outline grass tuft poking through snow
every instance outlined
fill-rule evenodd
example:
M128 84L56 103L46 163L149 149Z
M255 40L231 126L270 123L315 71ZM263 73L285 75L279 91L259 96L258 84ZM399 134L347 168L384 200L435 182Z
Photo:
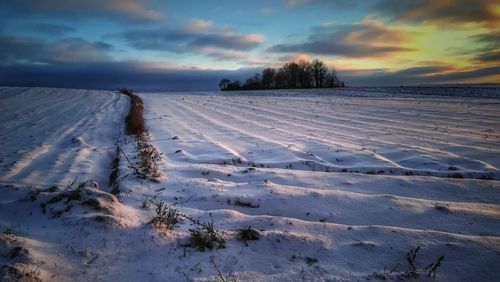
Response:
M159 171L159 163L161 160L163 154L158 151L149 141L149 136L144 134L140 136L142 137L136 139L136 143L135 148L136 152L138 152L139 156L139 162L138 160L140 170L142 178L151 178L155 179L161 175Z
M237 233L237 238L242 241L246 244L247 241L255 240L259 240L259 239L261 235L259 231L255 229L251 228L251 226L247 226L249 227L244 229L239 229Z
M393 280L416 279L420 277L420 275L425 274L427 277L434 278L436 277L437 271L445 257L442 255L437 258L435 262L432 262L422 269L418 269L416 265L416 260L417 254L420 250L420 246L418 246L414 249L411 249L406 255L407 266L407 270L403 272L396 272L396 268L400 265L398 264L394 269L388 270L386 266L382 272L375 272L368 276L369 281L371 279L385 280L389 279Z
M161 201L149 200L156 208L156 215L149 223L153 225L155 228L160 229L165 228L169 229L173 229L177 223L181 221L181 215L178 210L167 205L165 202Z
M172 230L183 219L188 220L196 228L189 229L191 237L189 242L183 246L195 248L201 251L225 248L225 244L226 242L223 235L219 230L215 229L212 216L210 222L202 222L193 218L188 215L179 212L174 206L180 203L175 203L171 205L166 204L164 201L158 201L155 197L151 198L146 197L141 204L143 208L148 209L151 205L155 206L156 216L147 224L152 224L157 230L168 229ZM243 230L244 235L242 240L256 240L260 235L258 231L254 230L249 227L248 230Z
M120 156L120 147L118 143L116 145L116 149L113 157L112 158L111 168L111 172L109 176L109 185L111 188L111 194L116 195L120 194L119 176Z
M226 241L220 233L220 231L216 230L212 221L207 223L197 223L198 227L194 229L189 229L191 236L190 242L187 246L198 249L198 250L203 251L208 250L225 248Z

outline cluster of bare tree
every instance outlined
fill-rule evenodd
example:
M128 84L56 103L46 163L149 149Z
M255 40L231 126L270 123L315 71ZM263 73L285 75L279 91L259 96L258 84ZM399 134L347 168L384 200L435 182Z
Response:
M231 90L245 90L268 89L312 88L324 88L345 87L345 83L338 79L335 70L329 71L327 65L316 59L311 62L302 60L297 63L293 62L285 63L282 67L277 70L270 68L266 68L260 73L256 73L253 77L248 78L243 85L239 80L231 81L225 78L220 81L219 86L222 91Z

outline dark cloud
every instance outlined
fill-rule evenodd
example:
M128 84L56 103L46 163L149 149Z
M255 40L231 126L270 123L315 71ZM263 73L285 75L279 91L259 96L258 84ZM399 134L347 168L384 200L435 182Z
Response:
M3 64L32 63L67 63L90 62L102 62L111 61L112 59L108 52L113 49L110 44L101 41L93 42L89 42L80 38L68 38L51 41L47 41L30 37L10 36L4 36L0 35L0 58Z
M397 72L398 75L407 76L411 76L409 77L416 76L426 76L434 74L438 72L447 71L452 69L451 67L447 66L424 66L420 67L414 67L402 70Z
M383 55L396 52L409 51L413 49L389 46L373 46L371 47L367 46L346 44L341 42L336 42L336 38L329 38L324 40L318 40L311 42L295 44L280 44L273 46L270 50L274 52L284 52L288 53L299 52L304 52L321 55L336 55L348 57L367 57Z
M484 63L493 63L500 64L500 49L495 49L497 50L488 50L479 54L476 57L475 55L475 60Z
M46 0L42 1L20 0L15 0L11 1L3 1L0 4L0 10L12 15L33 16L50 16L71 19L82 17L99 17L108 19L142 21L157 21L162 19L164 15L151 8L147 8L150 1L132 0L108 0L104 1L98 0L87 0L83 1L73 0Z
M424 22L447 25L468 22L484 23L490 25L498 25L500 21L498 14L495 14L494 5L498 5L498 1L492 0L455 0L451 1L447 0L416 0L410 1L388 0L384 0L374 5L373 10L388 16L395 20L418 22Z
M484 53L483 53L478 56L477 57L478 60L485 62L492 62L490 61L500 62L500 50L495 50L495 51Z
M472 38L479 42L485 43L497 46L500 46L500 32L493 32L491 33L487 33L475 36Z
M40 55L44 48L44 42L36 39L27 37L9 36L0 36L0 59L3 64L9 63L13 63L18 60L22 61L35 62L39 61Z
M223 50L215 48L200 48L199 52L204 54L213 58L224 60L228 60L247 61L249 58L249 56L243 52L236 51L232 50Z
M35 23L37 24L32 24L24 25L23 28L26 29L31 30L48 35L55 36L61 36L65 35L70 32L74 31L74 28L71 27L67 25L62 24L42 23Z
M376 70L356 71L342 70L338 71L339 76L349 85L354 86L384 86L407 85L454 83L459 83L465 80L481 78L486 76L497 75L500 71L500 67L488 67L471 70L455 70L451 67L447 66L426 66L424 67L415 67L398 71Z
M255 70L222 71L196 70L158 70L143 68L136 62L113 62L109 63L52 65L6 66L0 66L0 85L7 86L28 86L76 88L91 89L114 89L120 87L127 87L142 91L186 91L217 90L220 79L224 77L230 79L242 79L251 76Z
M169 69L162 69L152 68L138 62L109 62L105 63L86 63L39 65L0 65L0 86L31 86L76 88L91 89L114 89L120 87L129 87L141 91L190 91L217 90L220 78L236 79L243 80L262 69L217 70ZM500 67L493 67L464 71L458 71L448 66L426 66L406 69L398 71L390 71L381 69L360 71L339 70L338 74L341 79L346 81L349 86L387 86L410 85L441 83L458 83L464 80L500 74Z
M130 30L118 34L119 37L123 38L132 46L137 49L144 49L168 51L181 53L197 51L200 48L205 48L209 47L230 50L250 50L260 45L261 39L258 35L238 33L232 31L216 29L206 30L194 30L180 27L178 28L166 28Z
M225 49L238 50L248 50L252 49L256 47L260 44L260 40L249 35L243 34L202 34L194 37L186 46L193 48L206 47L213 47Z
M478 42L484 44L484 47L475 50L474 61L481 63L491 64L495 64L500 65L500 32L490 32L492 33L487 33L479 35L474 36L473 39Z
M398 46L405 40L405 35L398 31L383 26L381 22L375 21L366 21L361 23L338 25L329 24L321 26L313 27L312 32L306 41L301 43L281 44L275 45L270 48L270 51L275 52L290 53L303 52L322 55L336 55L348 57L361 57L384 56L392 53L410 51L415 49Z
M435 82L435 83L443 81L444 82L453 82L463 80L478 78L494 75L498 75L500 72L500 66L495 66L493 67L487 67L475 69L473 70L459 71L431 76L427 79L431 82Z
M128 44L137 49L160 50L170 51L175 52L183 52L181 44L189 39L190 35L186 33L174 30L166 29L145 29L141 30L129 30L116 35L126 40Z

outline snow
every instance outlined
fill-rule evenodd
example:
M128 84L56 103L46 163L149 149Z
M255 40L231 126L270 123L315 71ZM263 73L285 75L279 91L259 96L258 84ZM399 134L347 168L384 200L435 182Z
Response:
M0 141L2 145L0 149L0 178L3 183L8 183L32 185L64 185L70 183L77 176L81 181L92 179L100 183L106 183L102 176L107 174L109 165L108 150L113 147L120 131L129 100L116 93L100 91L36 88L2 88L0 94ZM103 174L100 170L107 170Z
M407 270L406 253L420 245L415 267L420 270L444 255L435 279L421 274L418 279L433 281L495 281L499 275L500 247L500 117L498 96L464 97L470 95L415 95L386 92L382 89L334 92L293 90L231 93L139 93L145 103L145 117L152 144L163 153L160 183L137 179L125 159L121 158L119 176L121 192L117 197L109 194L108 178L116 141L132 162L135 157L133 138L122 135L123 121L128 109L128 98L113 92L38 88L0 88L0 111L0 231L9 230L0 236L0 264L15 266L44 280L116 281L215 280L219 279L245 281L322 280L330 281L375 279L374 272L395 280ZM195 225L185 218L171 230L156 229L149 223L155 215L154 206L144 207L145 198L173 205L183 214L201 222L211 222L226 238L226 247L204 252L185 246ZM249 226L260 231L261 239L244 243L235 238L236 231ZM27 251L8 259L15 246ZM81 187L66 188L76 177Z

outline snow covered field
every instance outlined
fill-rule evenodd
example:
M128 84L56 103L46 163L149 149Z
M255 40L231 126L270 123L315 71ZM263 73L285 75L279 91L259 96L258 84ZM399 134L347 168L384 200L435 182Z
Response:
M145 117L152 144L162 153L160 183L136 179L123 156L119 166L120 194L116 197L110 194L108 182L116 141L134 163L134 141L123 135L123 120L128 109L128 98L112 92L73 90L2 88L0 92L0 228L1 276L16 272L45 280L152 281L212 280L239 281L354 280L403 278L408 269L406 254L419 246L414 264L421 280L440 281L495 281L500 273L500 98L401 95L370 92L342 92L338 95L311 95L310 91L277 92L275 97L252 92L226 95L218 93L140 93L145 105ZM155 210L145 199L165 202L191 218L214 224L226 240L226 247L203 252L187 246L193 224L184 218L172 230L158 229L147 223L155 216ZM261 239L242 243L234 233L249 226L260 231ZM422 269L444 255L435 278L429 278ZM77 177L79 182L91 180L76 188L65 189Z
M8 183L32 185L62 185L78 176L81 180L88 179L94 179L99 182L103 182L108 178L102 178L101 170L108 170L109 162L107 151L113 148L123 123L123 119L128 106L128 98L116 93L104 91L73 90L69 89L23 88L0 88L0 178L3 183Z

